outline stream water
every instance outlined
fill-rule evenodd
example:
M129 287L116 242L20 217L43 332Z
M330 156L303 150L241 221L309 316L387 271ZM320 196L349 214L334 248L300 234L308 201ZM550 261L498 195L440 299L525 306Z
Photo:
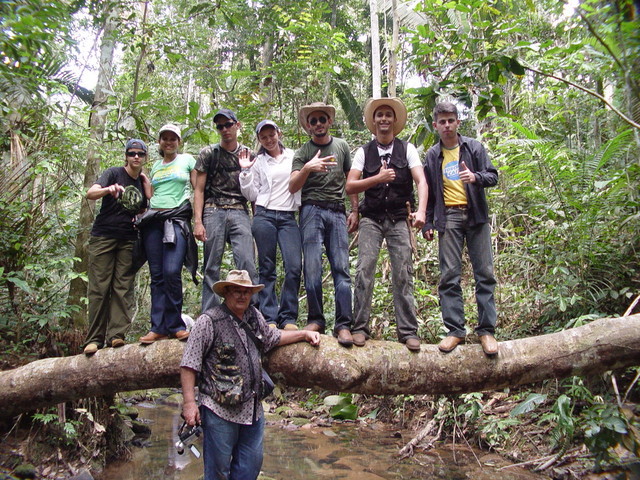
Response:
M364 426L351 423L330 426L291 430L274 425L267 425L265 435L265 453L261 479L290 480L328 479L337 480L408 480L419 479L528 480L548 478L540 475L536 475L518 467L507 467L509 463L497 456L459 446L435 449L401 461L396 453L411 439L410 433L387 430L376 425ZM179 456L174 446L181 421L177 408L164 405L139 404L140 418L149 423L153 431L145 448L135 448L131 461L111 463L97 479L101 480L201 480L203 472L202 459L197 459L188 451ZM202 450L199 440L196 445Z

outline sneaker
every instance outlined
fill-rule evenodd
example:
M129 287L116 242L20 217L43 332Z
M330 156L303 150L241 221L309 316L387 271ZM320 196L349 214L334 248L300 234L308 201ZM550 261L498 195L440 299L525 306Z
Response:
M83 353L88 356L95 354L98 350L99 346L95 343L90 343L84 348Z
M121 347L125 345L125 341L122 339L118 338L114 338L111 342L111 347L113 348L117 348Z

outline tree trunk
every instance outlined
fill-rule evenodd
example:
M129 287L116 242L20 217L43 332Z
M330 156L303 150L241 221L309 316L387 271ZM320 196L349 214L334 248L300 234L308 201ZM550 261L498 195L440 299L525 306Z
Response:
M379 31L379 27L377 7L377 0L370 0L370 13L371 47L372 79L372 98L381 98L381 71L380 52Z
M320 347L315 348L303 342L279 348L269 355L268 369L275 379L288 385L300 387L318 387L325 390L380 395L415 394L451 394L498 389L576 375L589 375L640 364L640 314L611 319L602 319L581 327L543 336L501 342L499 355L493 358L485 356L480 345L461 345L449 354L440 353L436 345L423 345L420 353L411 353L401 343L384 341L369 341L366 347L346 349L338 345L333 337L323 335ZM179 386L179 366L184 344L176 340L165 340L149 346L130 345L117 349L105 348L89 358L83 355L39 360L16 369L0 372L0 417L7 417L46 406L81 398L110 395L120 391Z
M397 56L399 37L399 22L397 4L397 0L392 0L392 36L390 46L388 53L389 68L388 69L388 97L396 97L397 73Z
M118 12L118 8L112 8L106 18L100 50L100 68L95 93L94 102L89 122L90 132L90 140L87 155L87 160L83 185L85 191L93 185L98 177L100 162L100 150L103 139L108 112L107 103L111 90L110 86L112 75ZM83 197L81 204L77 238L76 238L74 258L78 259L74 262L74 271L79 274L84 274L87 270L87 246L90 233L90 229L94 219L94 210L95 202L90 201ZM87 285L85 280L78 276L71 281L67 304L79 307L71 318L73 327L82 327L87 324L87 315L86 304L81 299L87 296Z

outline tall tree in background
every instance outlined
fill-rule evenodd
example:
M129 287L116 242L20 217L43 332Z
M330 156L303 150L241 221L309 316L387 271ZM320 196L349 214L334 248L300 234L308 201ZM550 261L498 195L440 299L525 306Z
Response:
M106 8L104 15L104 22L100 52L99 70L94 99L89 120L89 142L87 150L83 186L84 191L94 184L99 175L102 145L109 109L108 105L112 84L114 54L116 47L116 36L120 11L116 8ZM72 322L73 326L78 327L86 326L87 321L87 311L86 304L83 300L87 295L87 284L82 275L87 269L88 254L87 249L91 226L94 219L94 207L95 203L84 198L81 202L74 256L76 260L74 264L74 269L78 275L72 280L69 288L68 305L75 306Z

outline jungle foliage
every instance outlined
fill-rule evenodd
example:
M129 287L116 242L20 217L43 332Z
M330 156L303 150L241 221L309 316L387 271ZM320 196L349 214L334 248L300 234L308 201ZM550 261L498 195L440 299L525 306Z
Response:
M253 126L263 118L272 118L281 125L287 146L295 148L307 140L295 115L301 105L322 99L337 106L336 136L344 137L353 149L370 139L362 123L361 109L371 89L369 6L367 1L286 0L244 1L157 0L153 2L124 2L116 0L11 0L0 3L0 163L0 351L6 353L62 354L75 351L64 339L69 333L83 335L68 319L78 311L78 301L66 301L70 282L87 274L74 269L74 244L83 228L78 215L85 188L90 116L106 113L106 128L97 149L101 169L121 163L124 140L138 136L153 145L158 127L169 121L182 125L186 152L197 154L201 146L218 141L211 117L219 107L232 107L245 125L240 140L254 146ZM561 330L603 315L622 315L640 291L640 12L633 0L563 2L495 0L414 0L401 3L398 92L410 108L409 122L403 134L423 151L436 141L430 115L437 99L455 99L463 109L463 133L484 141L500 171L500 184L490 191L497 277L500 340ZM564 426L556 441L578 436L602 455L631 427L610 397L562 385L538 403L556 405L536 420ZM443 333L437 298L436 247L419 238L414 272L421 336L436 343ZM108 13L116 11L116 49L106 102L97 106L86 73L100 74L96 60ZM388 259L381 255L371 322L379 338L395 339ZM148 275L145 268L138 281L138 312L131 335L148 330ZM379 1L381 37L386 65L393 13L390 2ZM490 448L504 446L506 425L479 426ZM198 315L199 290L185 281L185 312ZM471 330L474 310L472 281L464 284ZM510 424L531 413L542 392L532 392L531 410L504 420ZM332 295L328 284L325 314L332 318ZM472 406L449 417L474 418ZM352 272L356 264L356 250L352 250ZM303 299L300 319L306 317ZM593 419L612 418L608 424Z

